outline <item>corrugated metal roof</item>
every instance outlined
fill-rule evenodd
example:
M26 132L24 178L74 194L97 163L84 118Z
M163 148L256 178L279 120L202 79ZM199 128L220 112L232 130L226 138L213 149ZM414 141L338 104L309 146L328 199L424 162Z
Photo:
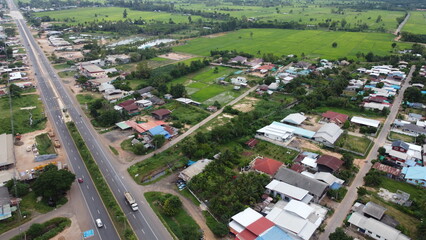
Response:
M276 180L272 180L266 187L266 188L271 190L276 191L290 197L298 200L302 200L308 193L308 191L298 187Z
M375 128L379 127L380 123L380 121L366 118L355 116L353 118L352 116L351 122L367 126L375 127Z
M15 160L15 158L13 152L13 135L11 134L1 134L0 137L0 166L4 166L14 164Z

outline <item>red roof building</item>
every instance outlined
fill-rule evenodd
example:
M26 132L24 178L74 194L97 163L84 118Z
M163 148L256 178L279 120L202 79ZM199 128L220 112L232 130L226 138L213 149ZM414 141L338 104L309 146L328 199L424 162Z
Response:
M322 117L329 122L332 122L338 124L342 124L348 120L349 116L344 114L334 112L330 111L328 111L324 113L323 112Z
M249 140L245 143L248 147L253 148L259 143L259 140L253 138Z
M273 176L283 164L283 163L273 159L262 157L264 158L257 158L254 163L253 165L253 169L267 174Z
M319 157L316 162L320 170L330 172L334 172L340 169L344 162L341 160L335 157L328 155L323 155Z
M123 107L128 106L135 103L135 100L131 99L132 100L127 100L123 102L122 101L119 105L118 103L118 106L125 108Z
M133 114L139 113L139 109L137 105L134 103L132 103L132 104L124 106L123 105L123 109L127 111L128 113L132 115Z
M299 163L295 163L295 165L294 163L290 169L296 172L300 173L304 171L304 167L300 164Z
M151 114L154 118L158 120L162 120L170 116L171 112L170 110L166 109L160 109L156 110L152 112L151 113Z
M135 131L139 133L143 133L157 126L161 126L166 125L166 123L162 121L153 121L145 123L139 123L139 124L134 121L126 121L125 123L129 126L131 126Z
M261 235L264 232L270 228L274 226L274 223L268 219L264 217L262 217L260 218L251 224L246 227L247 231L248 230L257 236Z
M382 103L383 103L388 100L386 97L377 96L373 97L370 96L368 99L369 102Z
M400 169L393 167L377 162L373 165L372 169L373 168L386 173L391 177L399 177L401 173L401 169Z

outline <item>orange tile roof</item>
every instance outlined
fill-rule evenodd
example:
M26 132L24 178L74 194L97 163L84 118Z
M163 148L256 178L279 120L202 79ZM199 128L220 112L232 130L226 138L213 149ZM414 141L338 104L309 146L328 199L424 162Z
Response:
M257 158L255 162L253 168L257 170L273 176L283 164L283 163L273 159L267 158L263 157L265 158Z

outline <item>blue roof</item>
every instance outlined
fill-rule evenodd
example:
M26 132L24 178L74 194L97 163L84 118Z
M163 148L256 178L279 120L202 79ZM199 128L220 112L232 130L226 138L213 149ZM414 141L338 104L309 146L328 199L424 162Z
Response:
M422 94L426 94L426 91L421 91Z
M315 134L315 132L303 129L303 128L293 126L286 124L281 123L279 122L275 122L275 121L271 124L274 125L281 126L292 129L294 130L294 134L302 136L308 138L313 138L313 137Z
M335 182L329 187L333 190L336 190L341 188L342 186L342 185L336 182Z
M256 240L294 240L294 238L292 237L287 233L278 227L276 226L274 226L269 229L256 238Z
M187 166L191 166L192 164L196 163L196 161L188 160Z
M315 159L320 156L318 155L320 154L310 152L306 152L306 151L302 153L302 155Z
M390 86L394 89L401 89L401 87L397 85L392 85Z
M158 135L162 135L167 139L169 139L171 137L169 133L165 130L164 129L162 126L157 126L149 130L149 131L153 136Z
M405 178L408 179L418 179L423 180L421 179L426 179L426 167L414 166L416 167L405 167L402 169L402 173L405 174Z

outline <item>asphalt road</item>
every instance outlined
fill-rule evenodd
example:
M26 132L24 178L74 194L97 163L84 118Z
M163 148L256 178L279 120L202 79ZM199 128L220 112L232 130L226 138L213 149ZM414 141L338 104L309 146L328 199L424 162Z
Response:
M82 184L81 188L94 218L100 217L107 228L98 229L102 239L119 239L92 182L88 180L89 175L73 143L65 124L62 120L62 114L59 106L64 106L75 124L86 143L114 195L128 219L132 227L139 239L160 240L165 240L172 239L172 237L146 202L142 195L137 193L136 183L127 174L126 178L116 172L116 168L110 162L115 162L108 149L100 143L97 135L84 115L75 100L65 88L49 62L31 34L23 19L16 19L21 36L23 36L27 51L34 66L34 70L37 74L38 85L47 108L52 116L53 121L63 144L67 151L69 159L77 177L85 177L86 181ZM134 196L139 205L139 211L133 212L125 200L124 195L127 191L131 192ZM8 0L9 6L12 6L12 11L17 10L12 0ZM20 15L15 12L10 15L18 17ZM57 99L63 104L58 105ZM57 95L60 99L56 98Z
M396 98L395 99L390 112L387 118L379 135L375 141L375 143L366 159L366 162L357 174L351 185L348 189L348 191L345 197L338 206L329 221L325 228L325 230L320 236L319 240L325 240L329 239L330 233L334 232L336 228L341 226L343 222L350 210L354 202L357 198L357 188L364 185L363 178L369 171L372 166L371 161L377 157L378 153L378 148L384 145L391 126L397 115L400 106L402 102L404 92L409 85L413 73L416 67L413 65Z
M51 77L40 56L40 51L36 51L37 46L23 19L21 19L19 13L15 12L12 15L15 20L22 39L27 51L29 59L33 66L33 69L36 74L37 85L41 94L41 98L44 103L46 115L52 123L69 159L70 167L77 176L84 179L83 183L79 184L79 188L84 198L85 205L81 207L86 208L93 220L89 226L82 227L82 231L93 229L95 232L95 236L91 238L104 240L109 239L119 239L118 235L98 194L84 164L72 139L63 120L63 116L57 100L58 100L48 81ZM96 218L100 218L104 222L104 227L98 229L95 224ZM8 1L11 11L17 11L12 2Z

